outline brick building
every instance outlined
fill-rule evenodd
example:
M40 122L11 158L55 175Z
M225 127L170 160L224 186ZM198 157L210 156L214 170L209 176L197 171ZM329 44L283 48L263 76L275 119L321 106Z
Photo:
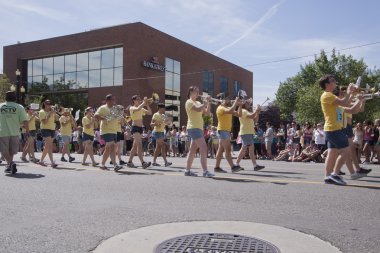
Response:
M240 88L247 91L248 96L252 95L253 73L244 69L144 24L139 22L94 30L75 34L6 46L4 48L4 72L12 82L16 82L15 70L19 69L21 73L18 82L26 88L26 94L33 95L56 96L61 93L80 94L78 98L91 106L100 106L106 94L111 93L116 95L117 103L126 106L131 103L131 97L135 94L150 97L153 92L158 93L161 101L165 103L169 112L173 115L173 120L176 125L186 124L186 114L184 104L187 98L187 90L190 85L198 85L202 91L212 96L224 91L233 97ZM72 107L69 103L62 106ZM151 119L146 119L146 125Z

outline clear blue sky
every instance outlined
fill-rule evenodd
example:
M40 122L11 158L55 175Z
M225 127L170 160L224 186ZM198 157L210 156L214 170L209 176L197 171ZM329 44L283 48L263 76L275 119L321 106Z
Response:
M260 104L267 96L273 98L280 82L297 73L301 64L311 61L314 57L256 66L248 66L253 64L318 53L322 49L329 51L334 48L339 49L357 45L380 41L380 1L374 0L353 1L321 0L317 1L305 0L260 0L122 0L67 0L63 1L41 0L0 0L0 42L1 46L64 35L86 31L91 29L139 21L144 23L254 72L254 100ZM363 58L370 68L380 65L380 44L372 46L343 51L344 54L351 54L357 59ZM1 61L0 72L2 72L2 61ZM2 49L0 55L2 60Z

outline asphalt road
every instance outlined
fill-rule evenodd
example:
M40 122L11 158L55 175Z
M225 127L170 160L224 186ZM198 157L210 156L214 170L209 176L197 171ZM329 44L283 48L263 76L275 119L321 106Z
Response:
M187 177L183 176L185 158L170 158L174 165L170 168L160 167L151 167L147 170L126 168L118 173L80 165L81 155L73 155L78 159L72 163L60 163L58 168L43 167L30 163L22 163L17 155L19 173L13 176L5 175L0 178L0 252L88 252L95 248L101 241L118 234L141 227L149 225L183 221L224 220L247 221L281 226L317 236L337 247L343 252L380 252L380 165L368 165L374 171L367 177L356 181L348 180L348 186L323 185L323 164L312 164L260 161L266 168L259 172L254 172L247 159L241 164L245 170L235 174L219 174L213 179ZM215 161L210 159L208 167L213 168ZM194 166L200 174L198 158ZM0 164L0 169L4 169L4 165ZM54 157L59 161L59 154Z

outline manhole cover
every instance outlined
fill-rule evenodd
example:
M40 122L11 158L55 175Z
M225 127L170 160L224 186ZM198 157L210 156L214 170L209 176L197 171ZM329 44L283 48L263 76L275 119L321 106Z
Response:
M210 233L212 234L195 234L177 237L172 239L167 240L158 245L153 253L225 253L280 253L280 250L275 246L265 241L256 238L230 234Z

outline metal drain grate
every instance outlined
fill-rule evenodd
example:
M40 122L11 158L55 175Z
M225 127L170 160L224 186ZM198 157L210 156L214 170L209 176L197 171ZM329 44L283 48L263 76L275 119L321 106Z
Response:
M280 253L280 250L275 246L265 241L255 238L231 234L225 234L211 233L209 234L195 234L177 237L172 239L167 240L158 245L153 253Z

